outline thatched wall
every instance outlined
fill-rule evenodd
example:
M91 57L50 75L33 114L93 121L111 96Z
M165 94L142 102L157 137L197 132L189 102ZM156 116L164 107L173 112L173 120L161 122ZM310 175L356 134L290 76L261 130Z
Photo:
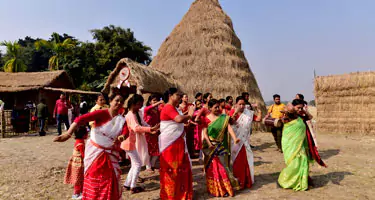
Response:
M232 21L221 8L218 0L196 0L180 22L162 44L157 54L150 65L153 68L161 71L174 78L181 87L182 91L187 92L191 99L198 92L212 92L215 98L221 98L230 95L235 97L243 92L249 92L251 96L251 102L258 103L265 113L265 104L253 73L251 71L249 65L241 48L241 42L234 31Z
M320 76L315 79L315 93L317 108L317 131L335 133L350 133L375 134L375 116L373 112L375 109L375 72L359 72L349 74L330 76Z
M163 73L149 67L133 61L127 58L122 58L117 64L115 69L110 74L102 91L104 93L109 93L111 88L117 87L119 83L120 79L119 77L119 73L123 67L127 66L130 70L130 75L128 79L131 86L135 87L138 94L145 93L164 93L168 88L173 87L177 87L175 81L165 76Z

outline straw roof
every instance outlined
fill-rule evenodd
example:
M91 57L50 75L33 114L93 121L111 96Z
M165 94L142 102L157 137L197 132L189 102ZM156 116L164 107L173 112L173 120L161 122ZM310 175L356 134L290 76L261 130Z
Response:
M254 75L250 69L249 65L241 48L241 43L234 30L232 21L222 9L218 0L196 0L192 5L181 21L164 41L150 65L153 68L161 71L174 78L181 87L182 91L187 93L191 96L198 92L211 92L215 98L221 98L229 95L234 96L239 95L243 92L249 92L251 101L259 104L264 111L265 109L265 104Z
M58 88L44 87L43 90L48 90L50 91L61 92L75 94L79 94L94 95L98 95L102 93L98 92L89 91L77 90L61 88Z
M102 91L104 93L109 93L111 88L117 87L120 81L119 73L123 67L127 66L130 70L130 75L128 79L131 86L135 86L137 90L137 93L163 93L170 87L175 87L177 86L175 82L167 77L162 73L157 70L151 68L142 64L135 62L128 58L122 58L117 64L115 69L111 73L108 78L106 83ZM122 84L125 86L125 83Z
M0 92L18 92L30 90L36 90L41 89L44 87L62 87L72 89L74 88L74 84L69 76L66 72L62 70L57 71L39 72L24 72L14 73L0 72Z
M315 78L315 93L317 108L317 127L318 131L321 131L335 133L350 133L375 134L375 72L359 72L341 75L321 76Z

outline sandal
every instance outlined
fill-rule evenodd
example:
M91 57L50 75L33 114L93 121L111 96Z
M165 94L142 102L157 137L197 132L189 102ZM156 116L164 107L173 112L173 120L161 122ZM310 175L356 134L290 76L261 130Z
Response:
M123 185L123 186L128 192L130 189L130 187Z
M140 187L136 187L131 189L131 194L139 193L144 191L144 188Z

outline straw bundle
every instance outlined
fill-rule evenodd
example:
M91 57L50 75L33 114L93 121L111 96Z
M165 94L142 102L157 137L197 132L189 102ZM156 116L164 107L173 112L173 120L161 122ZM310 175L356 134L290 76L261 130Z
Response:
M375 111L375 72L358 72L349 74L330 76L322 76L315 78L315 94L317 106L317 116L318 114L317 129L320 131L336 133L350 133L371 134L375 134L375 116L373 111Z
M265 104L255 78L249 67L248 63L241 48L241 42L234 31L232 21L224 12L219 4L218 0L196 0L180 22L162 44L157 54L150 65L153 68L161 71L175 79L180 86L182 90L192 97L197 92L211 92L215 98L222 98L228 95L235 97L243 92L249 92L251 102L258 103L263 111L265 111Z

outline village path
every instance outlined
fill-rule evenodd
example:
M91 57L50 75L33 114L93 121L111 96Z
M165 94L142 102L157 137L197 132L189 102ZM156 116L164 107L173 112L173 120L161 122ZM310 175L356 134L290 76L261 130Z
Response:
M336 199L375 199L375 193L373 181L375 177L375 159L373 155L375 151L375 136L321 134L318 135L321 155L328 165L326 169L314 164L311 168L311 175L316 184L315 188L305 192L296 192L277 188L276 183L279 173L284 166L282 154L277 152L272 137L271 133L255 133L251 138L252 144L256 146L254 150L255 160L255 183L252 189L240 192L233 199ZM70 199L73 187L63 184L63 178L68 160L72 153L74 139L64 143L52 143L53 134L44 137L28 136L0 139L0 199ZM140 175L148 180L143 184L147 188L146 192L133 195L126 191L123 195L125 199L158 199L159 193L158 173L152 174L143 171ZM209 199L205 187L205 181L202 171L202 167L197 161L193 159L194 193L194 199ZM127 176L123 173L122 180Z

